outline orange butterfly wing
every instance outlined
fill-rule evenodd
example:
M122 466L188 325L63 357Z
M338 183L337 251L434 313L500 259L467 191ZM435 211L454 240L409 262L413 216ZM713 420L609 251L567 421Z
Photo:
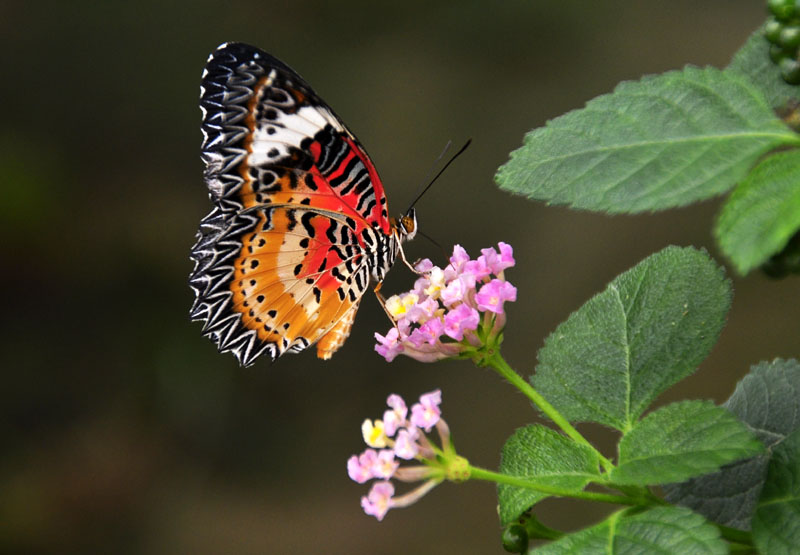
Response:
M328 359L343 343L349 333L358 304L370 281L380 281L393 263L400 244L389 220L383 186L367 154L336 115L295 72L268 54L248 45L229 43L218 48L208 60L201 89L204 140L202 150L206 166L205 179L215 208L201 223L197 241L190 254L196 265L188 280L196 295L190 317L204 322L203 332L223 351L231 351L242 365L249 365L263 353L274 359L286 352L298 352L317 342L319 357Z

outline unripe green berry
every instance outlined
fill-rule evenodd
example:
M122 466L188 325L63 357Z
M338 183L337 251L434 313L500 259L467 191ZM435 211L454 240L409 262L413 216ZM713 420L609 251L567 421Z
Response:
M784 27L782 23L778 21L774 18L770 18L766 24L764 28L764 33L766 38L770 43L777 44L779 43L780 36L782 31Z
M780 44L785 50L792 51L796 54L798 46L800 46L800 25L787 25L780 31L778 44Z
M769 54L770 58L775 64L779 64L784 59L788 57L788 55L781 46L776 44L770 45Z
M787 83L795 85L800 83L800 62L796 59L787 57L781 60L779 64L783 78Z
M792 18L795 14L795 0L768 0L768 9L775 17L777 20L785 22Z
M525 553L528 549L528 535L524 526L517 524L511 524L504 529L502 533L502 543L505 550L510 553Z

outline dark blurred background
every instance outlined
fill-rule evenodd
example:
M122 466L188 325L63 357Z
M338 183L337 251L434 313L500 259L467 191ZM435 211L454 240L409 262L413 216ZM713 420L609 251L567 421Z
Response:
M537 418L525 399L491 372L461 361L426 365L401 357L389 365L373 352L372 333L389 329L378 303L366 298L349 341L331 361L321 362L312 351L243 370L200 335L200 325L189 323L188 254L199 220L210 208L201 176L198 85L205 58L221 41L248 41L278 56L304 75L361 138L382 174L393 212L402 210L447 140L475 142L417 207L422 228L445 246L460 243L473 253L500 240L513 244L519 265L507 275L519 288L519 301L510 307L505 349L506 358L526 376L534 368L536 351L553 328L619 273L668 244L703 246L723 263L709 233L719 201L661 214L614 218L540 206L498 191L492 176L528 131L626 80L691 64L723 66L764 18L764 3L753 0L424 2L142 1L138 2L4 2L0 7L0 157L3 315L0 353L3 372L0 475L0 551L27 553L501 553L494 487L487 483L443 484L412 508L392 511L381 524L361 512L358 498L368 490L348 480L344 461L362 448L359 427L363 418L380 416L387 393L397 392L409 399L441 386L443 409L460 453L476 464L496 469L502 444L514 429ZM698 373L663 395L659 402L686 397L725 400L753 362L798 355L797 280L771 281L758 274L733 279L736 297L720 342ZM608 508L549 501L539 511L551 526L573 529L600 517ZM414 277L400 265L385 284L385 293L409 288ZM410 257L440 256L437 248L422 238L408 248ZM612 455L612 434L588 425L582 428Z

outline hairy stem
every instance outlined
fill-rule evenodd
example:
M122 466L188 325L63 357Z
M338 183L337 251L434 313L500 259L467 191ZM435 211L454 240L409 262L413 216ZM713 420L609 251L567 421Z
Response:
M601 464L606 472L614 468L613 463L605 457L587 440L542 396L525 380L508 365L498 350L495 350L493 354L486 359L486 363L492 367L504 378L524 394L568 436L578 443L582 444L592 449L598 456Z
M641 497L632 497L585 491L578 491L551 486L541 482L495 472L478 467L470 466L470 478L475 479L495 482L532 490L554 496L572 498L623 505L638 506L653 504L648 500Z

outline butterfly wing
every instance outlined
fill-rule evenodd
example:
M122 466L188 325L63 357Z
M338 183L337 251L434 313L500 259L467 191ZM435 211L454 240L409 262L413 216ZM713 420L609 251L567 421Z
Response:
M266 53L248 45L227 42L209 57L201 86L202 127L204 138L201 154L206 165L205 178L214 208L202 221L191 257L196 263L189 282L197 295L190 316L204 322L204 332L224 351L231 351L244 366L249 364L266 352L273 360L285 352L298 352L319 341L318 356L328 359L346 338L359 302L371 279L382 276L394 260L396 248L383 187L368 155L337 116L296 72Z
M212 199L222 212L234 212L256 205L271 203L305 204L360 218L361 222L378 228L385 234L391 233L384 189L372 162L356 138L302 78L282 62L255 47L239 43L225 43L210 56L205 69L201 89L202 130L204 135L202 154L206 167L205 177Z

